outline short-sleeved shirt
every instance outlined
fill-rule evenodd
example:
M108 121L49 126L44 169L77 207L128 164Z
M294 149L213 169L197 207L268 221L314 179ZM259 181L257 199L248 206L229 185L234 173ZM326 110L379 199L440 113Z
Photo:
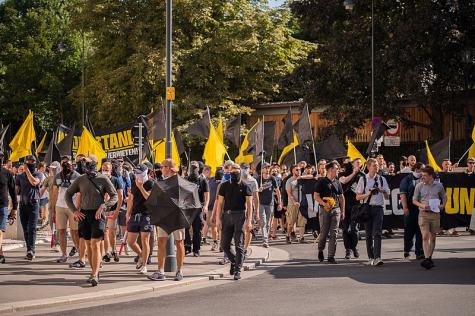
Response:
M390 194L390 190L387 182L384 176L375 175L372 179L369 175L365 175L366 181L366 188L365 186L363 177L360 178L357 185L356 192L360 194L367 193L374 188L378 188L382 185L384 191L388 194ZM385 207L385 202L383 193L379 192L379 193L371 195L370 199L369 204L373 206L378 206Z
M58 173L54 178L54 185L58 187L58 195L57 199L56 206L64 208L68 207L66 203L65 196L66 191L69 186L81 175L75 171L72 172L72 173L66 176L62 173ZM75 197L72 198L75 199Z
M434 181L432 184L428 184L421 182L416 185L414 192L413 200L415 200L421 203L425 203L429 206L429 199L438 199L441 201L441 205L446 202L446 194L443 185L439 182ZM426 208L428 209L419 208L419 210L424 211L430 211L430 207Z
M416 185L422 180L417 178L411 173L402 179L400 183L400 194L405 194L406 196L407 204L409 208L411 208L415 207L413 204L413 198Z
M217 180L213 177L211 178L210 178L208 182L209 186L210 193L209 208L211 211L213 208L216 200L217 190L218 187L221 182L221 180Z
M131 192L132 196L133 194L133 198L132 215L139 213L148 214L150 213L148 211L144 204L146 200L143 195L139 188L137 186L134 181L133 183L132 181ZM153 181L149 180L147 180L143 185L144 189L148 192L152 190L153 185Z
M121 190L123 190L123 183L118 177L112 176L111 176L110 180L116 190L116 191ZM116 202L109 210L114 212L117 207L117 203Z
M200 201L203 205L205 199L204 197L204 193L209 192L210 192L208 180L203 176L201 174L197 179L193 180L192 179L188 177L186 180L187 180L198 185L198 193Z
M242 177L241 180L243 182L249 186L251 190L252 193L258 192L258 185L257 181L254 177L250 176L249 176L246 178Z
M259 177L256 181L261 184L262 191L260 192L259 193L259 201L261 205L273 205L274 199L274 190L278 188L278 184L276 179L272 176L270 176L266 179L263 178L265 177Z
M20 204L27 205L38 202L40 198L40 187L45 178L43 173L39 172L35 172L31 175L35 178L37 178L40 180L40 184L33 186L28 179L26 172L24 172L16 177L16 184L20 189Z
M252 196L251 188L247 184L242 181L238 183L232 183L229 181L225 181L227 182L222 183L219 189L219 196L224 196L224 209L225 211L229 210L234 211L245 211L246 207L246 196Z
M359 203L356 199L356 191L359 180L362 177L366 175L363 172L359 171L348 183L342 186L344 191L345 201L345 205L349 207L351 207L357 203Z
M339 199L338 197L343 194L343 189L339 180L335 178L335 179L331 180L327 177L326 177L319 179L315 185L315 193L318 193L322 199L326 197L330 197L334 199L335 200L335 204L334 208L339 208Z
M295 179L292 177L293 178L289 178L286 183L285 186L286 191L290 190L292 195L293 199L289 198L288 201L288 206L291 207L294 205L294 201L296 201L300 202L299 199L299 187L300 187L297 179Z

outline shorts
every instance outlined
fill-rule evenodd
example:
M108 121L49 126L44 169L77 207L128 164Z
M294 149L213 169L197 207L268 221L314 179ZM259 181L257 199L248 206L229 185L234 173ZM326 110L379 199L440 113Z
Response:
M172 233L175 241L180 241L184 240L185 234L185 229L181 229L177 230ZM157 226L157 237L160 238L168 237L169 234L161 228L162 227Z
M118 224L118 220L117 218L115 219L110 219L106 217L106 228L109 229L113 229L113 230L117 229Z
M42 207L46 206L48 203L48 198L42 198L44 199L40 199L39 202L39 206Z
M295 223L297 227L305 227L307 221L306 221L305 217L301 214L298 206L289 206L288 205L286 214L287 220L288 225L293 226Z
M278 205L276 203L274 206L273 212L274 218L278 219L282 218L284 214L284 210L283 209L280 211L276 210L278 209Z
M55 214L56 228L59 230L64 230L68 228L68 223L69 221L69 226L71 230L78 230L78 223L74 218L74 213L68 208L67 208L56 206L56 216Z
M8 207L0 207L0 230L4 232L6 231L8 215L9 215L8 211Z
M152 232L154 227L151 223L151 220L150 215L139 213L135 213L137 214L132 214L127 225L127 231L132 233L147 232Z
M434 233L438 233L440 230L440 213L436 213L423 211L420 211L419 214L418 222L420 227L421 233L427 232Z
M127 225L126 216L126 209L122 209L121 207L118 217L118 225L123 227Z
M79 237L85 240L98 239L103 239L104 235L104 232L106 224L106 220L104 212L101 215L101 219L96 219L95 216L96 210L91 210L87 211L81 210L81 211L85 216L84 220L79 221L78 228L79 233Z
M215 227L216 225L215 219L213 222L212 213L213 213L212 210L210 212L209 210L206 216L206 222L209 228L210 227Z

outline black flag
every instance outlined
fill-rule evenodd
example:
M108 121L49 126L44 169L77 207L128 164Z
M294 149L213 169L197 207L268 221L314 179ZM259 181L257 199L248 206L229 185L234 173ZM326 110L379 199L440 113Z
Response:
M49 165L54 161L61 161L61 154L58 148L56 143L57 141L57 130L56 133L54 133L47 150L45 156L45 161L47 165ZM72 132L70 132L70 134L75 134Z
M265 122L261 121L255 126L255 128L250 131L248 136L248 140L249 144L247 148L244 152L245 155L254 154L255 157L261 155L264 150L264 136L265 134L264 123Z
M201 118L197 120L185 130L189 134L198 136L206 139L209 137L210 129L210 118L209 109L207 108L203 113Z
M162 140L166 138L165 117L165 112L163 106L159 105L158 110L155 111L146 116L145 121L147 128L147 134L149 140L157 141Z
M313 139L311 126L310 124L310 120L307 103L303 109L300 118L296 124L294 125L298 135L299 144L306 149L312 149L312 145L314 141Z
M240 135L241 121L241 117L240 115L228 121L224 134L225 139L229 141L238 148L240 148Z
M4 150L4 143L6 140L6 135L10 125L7 125L0 133L0 151L4 152L5 156L6 154Z
M435 160L439 166L441 165L444 159L448 159L449 157L449 147L450 139L451 138L447 137L430 146L430 150ZM425 148L417 151L417 160L425 164L428 164L427 150Z
M283 119L284 125L284 127L279 137L278 144L278 149L281 150L290 144L293 143L293 128L291 110L289 109L287 114L284 120Z
M73 125L73 126L62 140L57 144L57 148L59 151L61 156L65 156L66 155L72 157L72 152L74 136L75 125ZM63 126L60 126L59 130Z
M174 130L174 135L175 141L179 155L185 153L185 149L180 132L178 130Z
M275 140L275 134L276 122L274 121L266 121L264 124L264 142L263 149L267 156L268 155L272 154L274 148Z
M334 133L323 141L316 144L316 154L318 161L319 159L332 160L342 158L347 155L347 151L342 143Z
M381 121L376 127L372 134L368 147L366 151L366 155L369 157L377 140L381 138L384 135L385 131L389 129L389 127L385 122Z
M297 146L295 149L295 153L296 159L297 162L304 161L310 161L310 157L311 151L301 146ZM283 159L282 164L284 164L288 166L294 165L295 161L294 158L294 154L293 150L289 152L288 152L286 156Z

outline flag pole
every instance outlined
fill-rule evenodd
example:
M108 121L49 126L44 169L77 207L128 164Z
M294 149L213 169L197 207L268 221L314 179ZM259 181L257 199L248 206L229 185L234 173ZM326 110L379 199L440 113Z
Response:
M450 162L451 160L451 152L450 154L451 150L451 137L452 131L449 132L448 148L448 158Z
M308 105L307 103L307 115L309 122L310 130L312 138L312 144L314 156L314 160L315 166L317 163L316 151L315 146L315 141L313 133L313 131L309 114Z
M294 140L294 133L295 133L293 128L292 115L292 109L290 105L289 108L291 115L292 131L292 143ZM293 149L294 161L294 165L298 164L297 163L296 152L296 146L294 146Z
M468 153L470 150L473 145L474 147L474 144L472 144L466 151L458 161L456 164L459 164L462 160Z
M260 180L260 186L262 186L263 166L264 161L265 163L264 156L264 148L265 130L265 117L263 114L262 119L262 144L261 161L261 170L260 175L261 173Z

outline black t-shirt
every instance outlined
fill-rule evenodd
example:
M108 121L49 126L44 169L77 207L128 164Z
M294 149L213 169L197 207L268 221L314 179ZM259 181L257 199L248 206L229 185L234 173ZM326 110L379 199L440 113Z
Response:
M326 177L324 177L317 181L315 185L315 192L319 194L322 199L325 197L332 197L335 201L336 202L335 207L339 207L339 201L338 196L344 193L341 184L336 178L332 181Z
M250 187L242 181L238 183L232 183L229 181L225 181L227 182L222 183L219 189L219 196L224 196L224 211L230 210L234 211L238 211L240 210L244 211L246 208L246 196L252 196L252 191Z
M208 181L209 187L210 196L209 205L209 210L212 210L214 206L216 200L217 190L219 183L221 183L221 180L217 180L213 177Z
M314 178L312 179L302 179L298 180L298 184L302 187L302 192L305 194L313 194L316 184L319 181Z
M200 201L203 205L204 201L204 193L206 192L210 192L209 184L207 179L203 176L201 175L196 179L195 179L188 177L185 179L187 180L198 185L198 193Z
M142 194L142 193L135 183L135 181L133 181L131 187L131 192L133 196L132 214L143 213L148 214L148 211L144 204L146 200ZM147 180L143 185L145 191L151 191L153 186L153 181L151 180Z
M345 199L346 203L345 204L349 206L351 206L357 203L359 203L356 199L356 188L360 178L365 175L360 170L347 184L343 185Z
M276 179L272 176L268 176L270 177L266 179L259 177L257 179L258 184L260 184L262 188L262 192L259 192L259 201L261 205L271 205L273 204L273 200L274 190L278 188L278 184Z

